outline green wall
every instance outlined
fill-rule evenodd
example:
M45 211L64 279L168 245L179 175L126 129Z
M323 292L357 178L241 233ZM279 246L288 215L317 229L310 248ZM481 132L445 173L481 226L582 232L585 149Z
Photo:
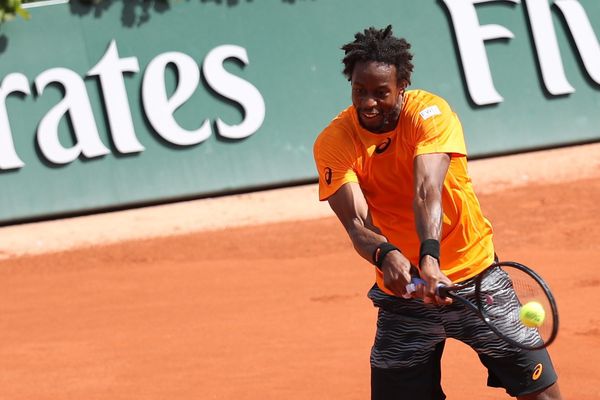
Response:
M397 35L406 37L413 46L415 69L412 87L427 89L445 97L462 118L471 157L600 140L600 85L582 62L577 44L558 6L542 0L549 8L565 76L574 90L567 94L551 94L543 81L532 33L531 13L542 5L539 0L490 2L473 6L480 24L498 24L509 30L515 37L484 42L494 86L503 99L499 103L477 104L467 86L449 1L381 0L312 0L216 1L126 2L105 0L94 7L74 0L70 3L30 8L31 20L6 23L0 28L0 74L10 132L0 132L4 149L4 167L0 171L0 223L187 198L305 182L317 178L312 159L312 142L323 127L350 102L349 84L341 74L341 45L351 40L355 32L372 25L378 27L392 24ZM163 86L168 98L188 89L172 117L181 130L197 131L208 118L212 133L198 143L175 144L160 134L152 120L162 121L161 116L149 115L147 104L158 97L152 94L143 102L144 85L160 91ZM107 53L113 39L124 72L122 79L129 111L103 88L100 77L89 73ZM174 53L180 58L194 61L203 73L195 90L189 77L169 63L161 80L149 75L149 63ZM246 52L247 63L236 56L223 63L229 82L213 78L203 64L208 54L228 44ZM96 140L95 151L84 152L70 161L57 161L41 136L52 134L50 113L58 121L57 136L65 153L75 153L80 142ZM600 30L600 1L582 0L576 3L584 10L595 36L586 49L593 63ZM54 69L64 75L81 77L91 112L86 114L86 99L64 101L77 87L51 83ZM216 131L215 122L218 118L228 125L238 125L250 118L260 121L257 129L238 138L224 137ZM109 114L119 112L132 121L134 144L123 145L125 124L110 128ZM25 76L29 93L9 92L8 77L13 72ZM260 100L245 104L234 99L243 88L258 93L264 104L264 115L260 117ZM8 159L6 138L11 138L21 166ZM35 80L42 75L50 83L41 91ZM105 85L118 86L107 72ZM22 89L13 76L9 82Z

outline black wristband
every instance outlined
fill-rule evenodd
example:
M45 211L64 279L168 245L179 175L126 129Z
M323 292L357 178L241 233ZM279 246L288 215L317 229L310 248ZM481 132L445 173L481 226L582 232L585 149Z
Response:
M380 269L387 254L391 251L397 250L400 251L397 247L392 244L388 242L383 242L377 247L373 253L372 258L374 264Z
M436 259L439 264L440 254L440 244L438 240L432 239L427 239L420 244L419 260L419 264L424 256L428 255Z

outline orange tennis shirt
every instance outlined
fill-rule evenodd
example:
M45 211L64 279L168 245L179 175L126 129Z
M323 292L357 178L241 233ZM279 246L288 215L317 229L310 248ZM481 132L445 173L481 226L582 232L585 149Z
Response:
M314 155L319 174L319 200L326 200L344 184L354 182L359 184L366 199L374 223L382 232L414 265L418 265L420 241L417 233L413 210L413 160L418 155L432 153L447 153L452 156L442 191L443 221L441 243L440 269L454 282L459 282L474 276L490 265L494 259L491 224L483 215L467 171L466 150L461 123L446 101L436 95L420 90L406 91L398 125L394 131L380 134L371 133L360 126L356 110L352 105L340 113L318 137L314 146ZM383 275L375 267L377 283L382 290L391 293L383 284Z

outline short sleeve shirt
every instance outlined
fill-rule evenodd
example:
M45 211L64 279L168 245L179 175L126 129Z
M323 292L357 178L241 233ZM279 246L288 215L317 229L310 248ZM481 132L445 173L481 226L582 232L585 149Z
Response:
M418 265L420 241L417 234L413 210L414 187L413 180L413 161L417 155L433 153L447 153L451 155L451 162L444 182L442 195L443 217L440 268L452 281L459 282L475 275L491 264L494 258L491 224L483 215L467 171L466 150L461 123L446 101L440 97L422 90L405 91L404 100L397 128L390 132L376 134L364 129L360 126L355 108L351 106L340 113L318 137L314 146L314 155L319 175L319 200L326 200L343 185L350 182L358 183L364 195L374 222L391 243L395 244L414 265ZM380 271L375 268L377 283L384 291L391 293L383 284L383 278Z

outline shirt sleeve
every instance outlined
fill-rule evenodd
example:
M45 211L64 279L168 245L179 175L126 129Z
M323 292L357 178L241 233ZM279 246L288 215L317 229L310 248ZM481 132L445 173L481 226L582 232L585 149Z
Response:
M313 148L313 152L319 178L319 200L324 201L334 194L340 187L347 183L352 182L358 183L358 178L354 168L356 160L354 147L352 139L342 130L330 126L323 131L316 140Z
M417 119L415 140L416 139L414 156L432 153L447 153L457 156L466 156L467 154L462 126L458 117L444 100L437 96L433 101L423 104L419 109L415 117Z

